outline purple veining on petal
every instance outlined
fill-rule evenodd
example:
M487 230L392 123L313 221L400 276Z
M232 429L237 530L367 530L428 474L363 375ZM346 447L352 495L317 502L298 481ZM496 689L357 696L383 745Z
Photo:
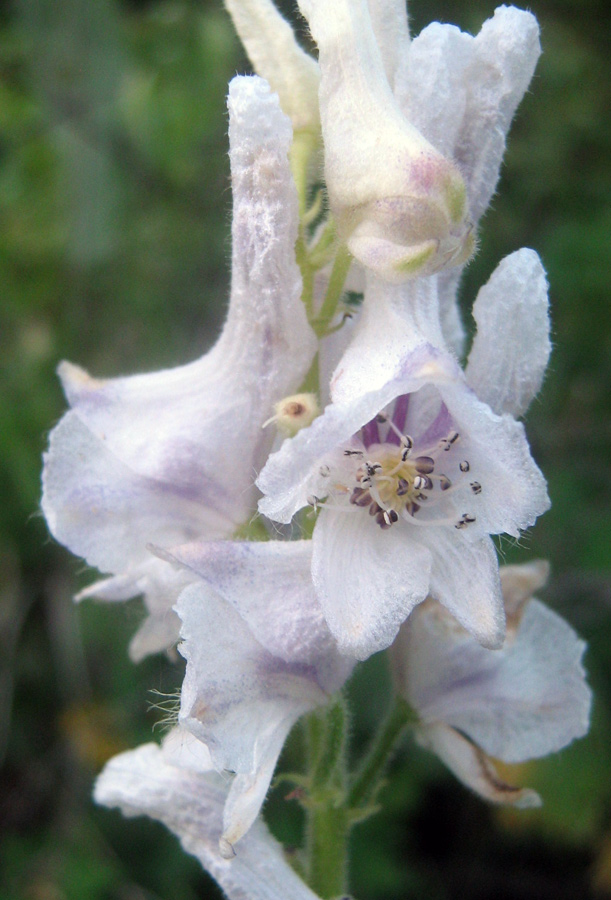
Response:
M422 435L417 436L417 442L418 446L430 446L437 442L444 437L446 437L453 427L453 420L446 406L442 402L440 410L435 419Z
M361 427L361 437L365 448L368 449L371 445L380 443L378 424L375 418Z
M392 416L392 420L399 432L404 433L405 426L409 404L409 394L403 394L396 399ZM397 434L389 427L386 439L386 443L398 445L400 440Z

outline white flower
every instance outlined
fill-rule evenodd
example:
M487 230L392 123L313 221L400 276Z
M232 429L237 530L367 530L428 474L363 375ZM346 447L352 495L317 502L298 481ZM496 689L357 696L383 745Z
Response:
M240 854L234 859L224 858L219 851L218 842L226 793L222 778L213 771L202 744L199 750L188 742L180 749L183 738L180 733L172 733L162 748L150 743L117 756L109 761L97 781L94 795L97 802L107 807L119 807L127 817L146 815L161 822L178 837L184 850L197 858L201 864L216 880L229 900L316 900L316 896L298 877L285 859L282 848L259 820L240 844Z
M438 755L457 777L487 800L521 806L539 805L540 799L533 791L514 788L502 782L487 755L512 764L556 752L588 731L591 696L581 661L585 646L566 622L538 601L529 598L547 581L548 565L539 561L521 566L511 566L500 569L509 622L507 641L501 650L485 650L433 600L421 605L403 626L391 652L400 690L420 716L419 741Z
M479 295L473 312L480 329L465 376L444 348L438 319L435 277L394 288L371 277L369 297L356 333L331 382L331 403L319 418L272 454L259 478L262 513L285 523L304 505L322 506L313 534L313 581L329 626L343 651L361 659L391 643L403 619L430 592L485 646L496 647L503 641L504 617L496 557L490 534L507 533L516 537L549 507L545 482L531 456L522 424L514 420L539 388L549 349L546 279L535 252L523 249L503 261Z
M336 219L340 235L357 260L394 284L468 259L473 249L464 182L457 167L432 146L400 112L390 86L366 0L303 0L300 4L318 46L321 77L319 96L325 160L325 177L331 210ZM388 30L378 30L385 50L390 46ZM393 20L401 20L398 4L392 4ZM384 20L379 8L375 7L378 26ZM405 13L401 32L407 37ZM393 60L389 58L386 65L392 68Z
M223 839L226 849L236 843L249 829L263 803L280 751L291 728L301 715L328 702L329 696L341 688L352 670L353 662L340 654L324 620L311 581L311 541L259 542L197 542L160 553L165 559L190 571L197 579L181 593L176 609L182 621L180 652L188 660L181 698L180 723L208 746L215 768L236 773L225 805Z
M151 616L131 647L135 658L171 645L177 637L177 619L170 609L186 577L166 575L167 566L152 557L146 547L150 542L170 546L194 539L228 537L254 513L257 493L253 481L269 450L272 435L260 427L273 411L274 403L296 390L308 369L316 346L300 300L301 280L294 253L297 230L297 199L287 157L292 137L291 125L264 81L255 77L233 79L229 96L231 161L234 202L231 300L224 330L214 348L199 360L176 369L99 382L69 363L60 365L60 374L71 408L52 433L44 468L42 507L53 535L89 563L115 576L89 588L82 595L120 601L144 592Z

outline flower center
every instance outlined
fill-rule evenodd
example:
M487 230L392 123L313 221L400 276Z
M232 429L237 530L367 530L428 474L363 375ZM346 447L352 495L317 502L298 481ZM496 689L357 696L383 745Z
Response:
M353 475L335 483L336 492L347 497L352 507L367 509L369 514L382 529L388 529L401 519L417 525L450 525L461 530L477 520L471 508L464 512L453 502L459 494L463 500L479 495L482 491L481 483L473 479L470 462L462 457L460 434L454 430L448 431L444 437L428 441L424 436L417 442L409 435L402 433L395 420L383 411L370 423L362 428L360 434L362 449L354 447L344 450L344 456L354 461ZM319 473L326 478L331 474L329 467L323 466ZM387 433L382 438L378 425L387 425Z

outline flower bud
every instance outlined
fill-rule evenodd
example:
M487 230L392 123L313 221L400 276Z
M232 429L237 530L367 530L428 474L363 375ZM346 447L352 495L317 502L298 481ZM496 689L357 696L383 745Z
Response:
M468 216L465 185L457 167L442 155L403 117L391 92L365 0L337 0L331 5L321 0L301 0L318 47L321 70L320 106L325 155L325 173L330 205L341 235L353 256L383 278L396 284L414 276L431 274L447 266L465 262L473 251L474 241Z
M265 425L275 422L278 429L287 436L292 437L301 429L310 425L320 413L318 402L316 396L310 393L301 393L286 397L274 405L275 415L268 420Z
M282 110L290 118L295 132L304 131L318 133L320 128L318 105L318 90L320 75L317 63L298 45L292 28L280 14L271 0L225 0L225 6L256 73L267 80L273 91L278 94Z

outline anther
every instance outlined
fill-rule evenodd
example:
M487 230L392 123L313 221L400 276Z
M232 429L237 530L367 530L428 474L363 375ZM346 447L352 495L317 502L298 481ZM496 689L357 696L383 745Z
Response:
M442 439L440 442L440 446L443 446L444 451L449 451L454 443L458 440L460 436L458 432L453 431L449 433L447 437Z
M308 505L313 507L314 511L317 511L321 499L313 495L309 495L306 499Z
M460 529L464 528L468 525L476 521L476 517L466 513L462 515L462 516L458 523L455 524L455 528Z
M378 471L382 468L381 463L372 463L368 461L365 464L366 471L368 476L371 477Z
M382 507L380 507L378 503L374 501L369 507L369 515L373 516L377 516L379 513L383 512Z
M435 465L433 458L426 456L419 456L414 461L414 465L416 469L420 474L425 475L429 475L434 471Z
M452 485L451 481L444 473L439 476L440 487L441 491L445 491L449 489Z
M433 486L431 479L426 476L419 475L414 478L413 484L414 490L431 490Z
M389 418L387 414L383 412L379 412L376 416L376 420L379 424L383 424L387 422Z
M397 496L403 496L408 492L410 488L409 483L405 478L399 478L396 492Z
M330 470L329 466L325 465L321 465L319 469L319 474L323 477L328 477L330 474Z
M365 507L370 505L372 501L372 498L368 491L363 489L364 488L356 487L352 492L349 503L361 507Z
M459 467L460 471L464 473L469 472L470 468L470 464L466 459L459 464Z
M480 494L482 490L482 487L480 483L475 481L470 483L470 486L474 494Z
M344 450L344 456L348 456L348 457L352 456L361 457L364 455L362 450Z
M413 441L411 437L407 435L403 435L400 440L400 444L402 448L401 459L402 462L405 462L409 456L413 447Z

